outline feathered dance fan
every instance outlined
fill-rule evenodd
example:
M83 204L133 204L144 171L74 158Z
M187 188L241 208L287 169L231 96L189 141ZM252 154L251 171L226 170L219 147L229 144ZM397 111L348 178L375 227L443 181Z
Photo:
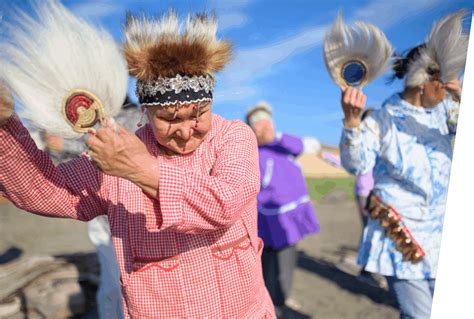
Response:
M217 23L216 18L200 14L189 16L184 31L181 28L174 10L158 19L149 19L143 16L139 17L128 16L125 37L124 49L129 68L130 74L137 78L137 95L142 105L168 106L178 103L187 104L211 100L214 83L214 73L220 71L231 59L231 46L229 42L216 39Z
M0 75L18 98L24 108L20 114L23 118L31 121L40 128L63 137L77 137L99 122L103 122L105 116L112 117L119 112L126 96L128 75L126 62L119 47L108 32L95 28L63 7L59 2L52 0L38 2L35 8L36 17L31 17L20 11L14 19L14 23L8 26L12 38L0 44L1 66Z
M339 85L366 85L385 72L389 65L389 61L393 51L389 42L382 31L374 25L362 22L357 22L352 26L347 26L344 22L340 13L336 19L335 23L325 37L324 46L324 60L329 73L334 82Z
M412 87L424 84L429 81L433 72L439 72L442 83L457 79L465 65L467 53L468 41L468 35L462 32L462 21L466 11L462 10L447 16L433 26L430 36L427 38L425 46L420 50L419 55L414 61L409 64L406 82L406 86Z

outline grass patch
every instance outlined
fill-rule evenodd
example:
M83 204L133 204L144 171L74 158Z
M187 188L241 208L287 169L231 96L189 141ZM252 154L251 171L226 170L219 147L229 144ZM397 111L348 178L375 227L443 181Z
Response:
M354 200L354 188L355 178L317 178L319 179L311 178L307 178L306 181L308 189L309 194L312 200L319 201L332 192L341 190L347 193L347 199Z

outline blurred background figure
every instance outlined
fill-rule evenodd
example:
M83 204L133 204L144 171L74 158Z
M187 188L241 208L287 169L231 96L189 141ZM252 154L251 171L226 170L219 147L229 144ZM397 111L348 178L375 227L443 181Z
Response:
M100 283L96 298L97 298L98 312L100 318L109 319L118 319L123 318L123 313L122 298L120 286L120 278L118 265L111 239L111 234L108 217L105 215L101 215L88 222L88 234L91 241L95 245L100 265ZM57 164L70 160L78 156L86 150L85 143L86 136L80 139L64 139L58 136L52 135L47 132L42 132L43 144L53 160ZM133 132L137 129L137 125L141 120L141 112L138 106L131 101L127 95L122 109L115 119L116 123L130 131Z
M297 262L297 253L296 244L306 236L319 232L320 227L310 200L300 166L296 162L296 157L304 153L319 155L322 145L314 138L301 138L285 134L279 134L275 133L272 117L272 109L266 102L260 102L246 113L246 121L255 133L259 147L259 153L261 188L258 198L258 226L259 236L263 239L265 246L262 258L264 280L276 309L277 317L284 317L287 307L298 310L298 302L289 299L293 281L293 275Z

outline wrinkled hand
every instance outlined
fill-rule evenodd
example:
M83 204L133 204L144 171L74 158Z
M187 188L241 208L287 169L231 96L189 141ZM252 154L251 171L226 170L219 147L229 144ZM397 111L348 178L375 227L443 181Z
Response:
M342 86L341 89L341 103L343 110L345 118L344 119L344 126L351 128L358 127L361 121L361 117L366 103L366 97L360 88L355 88L351 86Z
M460 83L458 80L451 80L453 81L449 81L444 84L445 89L450 93L454 100L459 102L461 98L461 94L462 90Z
M46 132L44 134L44 139L46 144L46 148L53 151L58 152L62 152L64 148L64 140L62 137L50 134Z
M86 143L89 148L89 154L92 160L100 170L109 175L122 177L133 182L145 173L147 166L156 165L156 159L151 156L143 142L134 134L121 127L113 127L109 121L106 127L89 131L90 136L87 140Z
M11 94L8 89L0 84L0 127L2 127L8 120L13 114L14 107L14 103L13 98Z

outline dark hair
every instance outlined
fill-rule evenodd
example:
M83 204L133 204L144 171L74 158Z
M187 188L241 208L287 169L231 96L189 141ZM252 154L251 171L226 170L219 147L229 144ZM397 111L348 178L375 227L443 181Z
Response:
M127 95L123 103L122 108L126 109L129 108L133 107L137 107L137 103L136 105L131 99L128 94Z
M375 110L372 108L367 108L363 113L362 112L361 121L364 121L367 116L371 114L369 113L371 113Z
M394 54L394 61L392 67L393 74L387 82L388 84L392 83L396 79L403 79L406 75L408 71L408 67L411 62L418 58L420 51L426 47L425 42L411 49L407 50L401 54Z

